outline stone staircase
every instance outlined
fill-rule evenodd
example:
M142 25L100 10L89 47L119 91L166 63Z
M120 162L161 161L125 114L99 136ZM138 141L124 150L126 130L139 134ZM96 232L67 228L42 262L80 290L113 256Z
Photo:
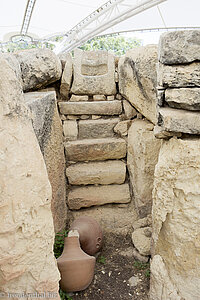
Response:
M120 121L120 116L123 110L122 105L122 101L114 99L114 96L97 95L89 98L85 96L72 95L71 99L67 102L60 102L59 107L63 123L64 143L66 159L66 173L69 186L67 201L69 208L73 210L78 210L82 208L111 203L116 203L121 204L129 203L131 199L130 195L129 186L126 180L126 157L127 149L126 140L122 138L114 132L114 128Z

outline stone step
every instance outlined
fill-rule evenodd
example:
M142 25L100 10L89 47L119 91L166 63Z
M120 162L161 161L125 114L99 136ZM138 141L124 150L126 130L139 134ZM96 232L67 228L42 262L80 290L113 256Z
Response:
M61 114L68 115L118 115L122 113L122 105L121 101L115 100L117 101L103 101L83 102L60 102L58 103L60 111Z
M69 193L67 202L70 209L77 210L84 207L90 207L96 205L101 205L111 203L129 203L131 199L130 196L129 186L126 182L125 184L119 185L107 185L97 186L77 187L72 189Z
M83 161L98 161L112 159L118 159L122 158L126 156L126 143L124 139L118 138L105 138L103 139L89 139L67 142L64 144L66 157L67 161L76 161L74 162Z
M79 133L78 138L81 139L101 138L112 137L114 137L114 133L115 134L113 130L115 126L121 120L118 118L114 118L113 119L109 119L89 120L83 120L79 121Z
M66 174L68 178L69 183L73 185L80 185L99 184L103 185L114 184L120 184L124 183L126 175L126 165L124 162L116 160L109 160L111 161L100 162L78 163L74 164L70 166L66 169Z

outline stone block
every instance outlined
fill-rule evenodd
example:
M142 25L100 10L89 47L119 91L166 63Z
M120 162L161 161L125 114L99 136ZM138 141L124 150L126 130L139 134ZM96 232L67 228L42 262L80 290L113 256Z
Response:
M72 141L77 139L78 135L78 126L76 121L70 120L68 121L64 121L63 126L63 131L65 139L65 140Z
M80 185L99 184L103 185L112 184L120 184L124 183L126 175L126 165L124 162L116 160L117 161L113 160L113 161L100 162L80 163L74 164L68 167L67 166L66 173L67 177L70 184L75 185Z
M158 121L159 119L159 124L164 130L168 131L185 133L194 134L200 134L200 116L199 112L185 111L187 110L168 108L169 107L159 108L159 114Z
M136 117L137 113L137 112L133 106L129 103L130 102L124 99L122 102L124 110L125 117L126 119L130 119Z
M117 124L114 128L114 132L118 134L122 137L127 136L128 134L128 130L131 125L131 121L129 120L124 120L126 121L122 121Z
M187 30L183 31L175 31L163 33L160 38L158 51L158 55L159 61L166 65L181 64L186 64L195 61L199 60L200 61L200 30Z
M176 89L174 88L172 89L166 89L165 94L165 100L168 104L170 107L183 109L195 111L196 110L200 110L200 88L180 88Z
M67 160L74 161L92 161L101 160L114 159L118 159L122 158L126 156L126 143L124 139L109 138L106 138L102 139L89 139L81 140L70 142L65 143L65 151L67 159Z
M100 95L102 94L107 95L114 94L116 93L115 74L115 64L114 57L111 53L104 51L84 51L77 49L74 53L74 63L73 61L74 69L74 78L71 90L72 93L77 94Z
M121 185L90 186L84 187L80 187L74 188L69 192L67 202L70 209L77 210L84 207L98 206L110 203L129 203L131 199L130 198L129 184L123 184Z
M102 102L98 101L94 102L59 102L58 104L60 109L60 113L62 114L71 115L69 114L76 115L81 115L85 114L90 115L119 115L122 111L122 106L121 101L112 101Z
M73 93L69 101L71 102L75 102L88 101L89 99L88 95L75 95Z
M151 237L151 228L149 227L145 227L143 228L139 228L135 230L132 234L132 241L135 247L141 255L148 256L150 255Z
M24 94L25 102L31 110L31 115L33 127L42 153L44 157L49 179L52 189L52 195L51 208L54 222L54 226L55 232L61 231L65 228L67 216L66 197L65 161L63 141L63 130L56 104L55 92L30 92Z
M60 89L61 98L64 99L68 100L69 98L69 92L71 87L72 81L73 67L72 62L72 58L70 53L67 53L65 56L65 66L62 75Z
M120 120L119 118L115 118L111 119L107 119L91 120L79 121L79 139L83 139L98 138L112 137L114 136L114 132L113 129L115 126Z
M19 62L22 74L23 88L24 91L36 90L42 87L45 87L50 84L57 81L61 78L62 73L62 69L60 60L54 53L54 52L48 49L27 49L29 50L24 50L14 53L15 56Z
M182 133L178 132L173 132L164 130L164 128L160 126L156 126L158 125L154 126L154 131L153 131L156 138L161 139L168 139L172 137L173 136L181 137L182 135Z
M138 214L141 219L151 213L152 201L152 193L155 167L157 163L160 148L161 144L161 140L155 138L153 131L153 124L146 120L134 120L129 130L128 135L128 148L127 161L128 169L130 177L130 181L133 191L133 195L136 208Z
M112 101L115 100L115 96L113 95L108 95L107 98L108 101Z
M93 95L93 100L96 101L105 101L106 100L106 96L104 95Z
M154 179L153 202L152 216L153 226L153 244L152 252L153 258L152 267L153 271L151 289L151 300L159 300L162 291L166 291L162 298L165 300L172 299L186 299L188 300L199 299L200 295L200 258L199 254L200 244L200 207L199 203L200 195L200 139L192 137L182 139L172 138L162 143L158 162L155 169ZM170 286L168 280L170 279ZM174 296L172 298L172 291Z
M119 63L119 90L123 97L129 101L139 112L154 124L157 122L156 113L156 105L157 101L156 97L157 77L156 65L157 63L157 46L153 45L148 46L135 48L127 52L124 56L120 58Z
M160 63L158 66L158 84L159 86L167 88L167 87L174 88L179 87L177 88L192 87L200 87L200 62L193 62L193 63L182 65L164 65Z

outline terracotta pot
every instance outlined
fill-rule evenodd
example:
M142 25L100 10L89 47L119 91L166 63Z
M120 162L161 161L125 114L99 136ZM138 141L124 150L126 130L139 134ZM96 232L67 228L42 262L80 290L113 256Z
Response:
M80 247L79 239L76 235L71 237L66 237L65 240L64 249L62 254L57 260L59 270L61 274L60 286L63 291L68 292L82 291L88 287L92 280L94 275L95 261L96 261L95 257L90 256L85 253Z
M90 255L94 255L96 253L101 249L103 241L103 236L102 231L97 221L91 217L86 216L82 216L78 218L71 224L70 230L77 230L79 234L79 238L81 247L86 253Z

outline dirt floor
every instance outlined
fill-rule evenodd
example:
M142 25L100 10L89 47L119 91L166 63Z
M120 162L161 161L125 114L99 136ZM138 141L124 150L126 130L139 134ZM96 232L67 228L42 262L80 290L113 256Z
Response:
M147 300L148 297L150 273L149 268L149 264L141 263L135 260L132 255L132 250L133 248L130 235L124 236L108 235L104 241L104 245L101 252L98 254L94 279L89 287L85 291L65 295L65 299L72 300L86 299L91 300L116 300L120 299L127 300ZM131 282L128 280L132 278Z

